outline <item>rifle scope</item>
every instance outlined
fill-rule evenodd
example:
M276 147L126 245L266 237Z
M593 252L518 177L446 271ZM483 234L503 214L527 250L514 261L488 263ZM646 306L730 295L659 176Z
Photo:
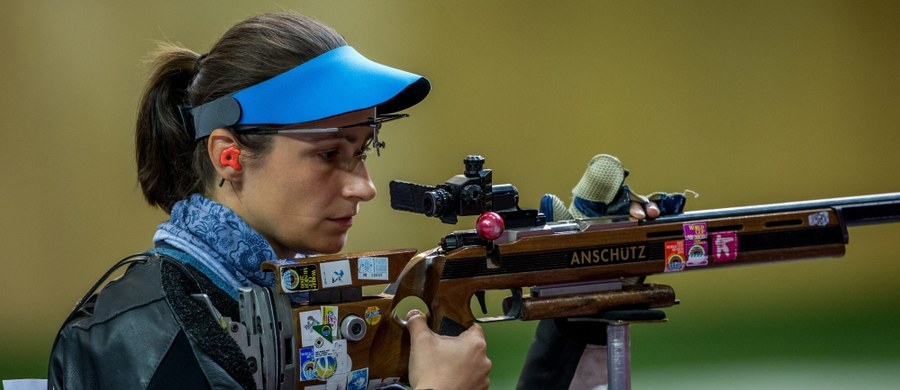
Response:
M396 180L389 183L391 203L391 207L396 210L425 214L426 216L439 218L444 223L455 224L458 216L478 215L490 211L518 211L518 191L512 184L492 185L492 169L484 169L484 158L479 155L469 155L463 159L465 170L463 174L454 176L442 184L431 186Z

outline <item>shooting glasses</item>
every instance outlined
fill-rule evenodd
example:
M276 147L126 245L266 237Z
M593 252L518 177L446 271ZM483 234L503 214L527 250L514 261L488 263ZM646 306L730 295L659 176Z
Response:
M367 126L373 128L373 136L364 146L362 150L353 155L355 160L365 160L366 156L365 151L372 147L380 157L380 151L386 144L378 138L380 129L383 123L407 117L410 115L404 113L396 114L377 115L377 107L376 109L376 116L363 122L337 127L312 128L258 127L252 126L247 128L239 127L234 130L242 133L259 134L310 134L335 133L348 128L362 127ZM356 165L350 165L352 169Z

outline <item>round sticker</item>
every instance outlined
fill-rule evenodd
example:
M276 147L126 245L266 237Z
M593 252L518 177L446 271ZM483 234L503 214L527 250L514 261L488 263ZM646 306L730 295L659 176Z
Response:
M365 321L370 325L375 325L379 323L381 319L381 311L379 307L373 307L368 307L365 312Z
M336 367L336 357L329 355L324 356L320 357L316 360L316 372L317 378L321 380L325 380L329 378L334 374Z
M300 280L299 274L293 269L288 269L282 272L282 288L287 291L294 290L298 287Z

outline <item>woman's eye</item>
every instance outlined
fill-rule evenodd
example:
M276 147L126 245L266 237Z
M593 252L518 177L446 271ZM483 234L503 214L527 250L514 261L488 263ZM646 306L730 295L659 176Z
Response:
M320 152L319 154L324 160L329 161L334 160L339 155L339 151L337 150L327 150L329 151Z

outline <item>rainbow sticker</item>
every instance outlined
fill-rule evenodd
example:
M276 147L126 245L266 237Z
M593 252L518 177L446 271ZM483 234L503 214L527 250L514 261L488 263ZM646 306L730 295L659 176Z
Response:
M296 270L292 269L287 269L282 272L282 289L287 291L291 291L295 290L299 285L300 281L300 277Z
M283 290L288 293L315 290L319 290L318 281L318 270L316 265L300 265L283 269L281 275L281 285Z
M684 270L685 266L685 250L684 245L685 243L682 239L677 241L667 241L665 244L665 267L664 272L675 272Z
M703 266L708 265L708 259L707 224L704 222L696 222L683 224L683 229L685 241L684 246L687 250L687 259L685 263L686 267Z
M307 347L299 349L300 360L299 358L301 368L300 375L300 380L303 381L313 380L317 379L316 372L316 363L314 357L314 349L311 347Z

